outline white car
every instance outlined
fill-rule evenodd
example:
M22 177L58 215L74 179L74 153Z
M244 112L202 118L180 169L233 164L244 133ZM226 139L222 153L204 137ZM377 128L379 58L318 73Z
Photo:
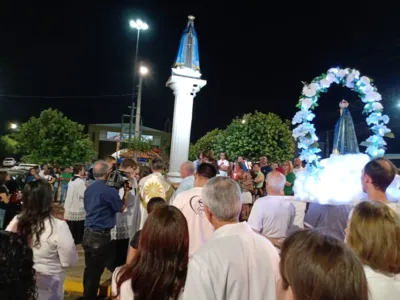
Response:
M32 168L38 167L36 168L40 169L38 170L41 171L40 165L38 164L31 164L25 163L21 163L17 166L15 166L11 169L16 170L23 170L28 171Z
M17 163L15 159L13 158L5 158L5 160L4 160L2 165L4 166L2 167L14 167Z

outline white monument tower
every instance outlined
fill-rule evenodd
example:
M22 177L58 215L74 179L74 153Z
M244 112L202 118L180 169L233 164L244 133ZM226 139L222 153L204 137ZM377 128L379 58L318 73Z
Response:
M180 183L180 166L183 162L188 160L193 106L193 99L202 87L206 85L206 81L201 79L199 60L198 41L196 32L194 26L194 16L188 16L189 20L181 39L177 57L173 68L172 69L172 74L166 84L166 86L172 89L175 96L172 136L170 159L168 178L172 183Z

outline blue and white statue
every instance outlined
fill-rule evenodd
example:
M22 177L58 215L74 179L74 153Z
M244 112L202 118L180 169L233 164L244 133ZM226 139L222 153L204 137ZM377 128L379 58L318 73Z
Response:
M194 27L194 16L188 16L188 22L186 27L182 35L178 52L175 63L174 62L173 73L177 75L192 77L198 78L201 77L200 70L198 42L197 34Z
M333 146L333 154L343 155L348 154L356 154L360 153L357 139L353 121L350 112L348 108L349 104L346 100L342 100L339 104L341 110L341 115L335 126Z

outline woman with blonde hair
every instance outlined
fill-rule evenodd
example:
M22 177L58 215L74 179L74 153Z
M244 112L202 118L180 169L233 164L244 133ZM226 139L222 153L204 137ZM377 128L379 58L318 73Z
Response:
M347 243L360 258L364 265L364 268L368 283L370 294L370 299L375 300L383 299L386 300L396 300L400 299L400 218L391 208L382 203L374 201L366 201L357 205L354 210L346 230L347 235L346 238Z
M294 174L294 169L293 165L291 161L287 160L282 165L283 171L284 169L284 174L286 177L286 181L284 189L284 193L286 196L290 196L294 195L293 188L296 177L295 172Z

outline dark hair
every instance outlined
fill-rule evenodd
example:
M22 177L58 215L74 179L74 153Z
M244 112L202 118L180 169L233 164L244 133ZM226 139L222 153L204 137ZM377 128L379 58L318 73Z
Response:
M45 229L45 225L44 224L45 220L49 218L51 225L51 217L53 196L50 184L46 181L42 179L28 183L23 190L22 195L23 208L21 213L18 217L18 232L27 243L34 237L34 242L32 246L40 246L40 237Z
M159 197L152 197L147 204L147 213L149 214L157 207L161 205L166 205L166 201L163 198Z
M356 254L341 241L331 236L323 234L314 229L309 229L296 232L290 236L284 241L281 254L280 270L282 279L282 286L286 291L290 285L295 300L319 300L323 299L338 300L368 300L368 287L363 266Z
M84 168L82 164L75 164L73 167L73 174L75 175L80 173L83 168Z
M120 166L120 168L125 169L130 168L128 167L133 167L131 168L136 169L138 165L137 165L136 161L130 158L125 158L122 162Z
M373 186L380 191L385 192L386 190L393 181L395 177L396 173L396 168L391 161L385 158L380 157L372 160L365 165L364 170L364 174L368 175L371 178Z
M208 163L210 163L214 165L217 171L217 175L219 173L218 169L219 171L218 161L215 157L212 150L207 150L202 152L203 160L204 158L206 159Z
M201 163L196 171L198 176L199 176L210 179L216 176L217 174L217 169L214 164L208 163Z
M138 251L132 264L123 267L117 275L117 296L119 295L121 286L123 282L130 280L135 299L140 300L161 300L178 299L185 283L187 272L188 259L189 237L187 222L185 216L175 207L166 205L162 205L154 209L147 219L141 232Z
M32 249L16 234L11 232L0 231L0 299L15 300L33 300L37 299L36 283Z

